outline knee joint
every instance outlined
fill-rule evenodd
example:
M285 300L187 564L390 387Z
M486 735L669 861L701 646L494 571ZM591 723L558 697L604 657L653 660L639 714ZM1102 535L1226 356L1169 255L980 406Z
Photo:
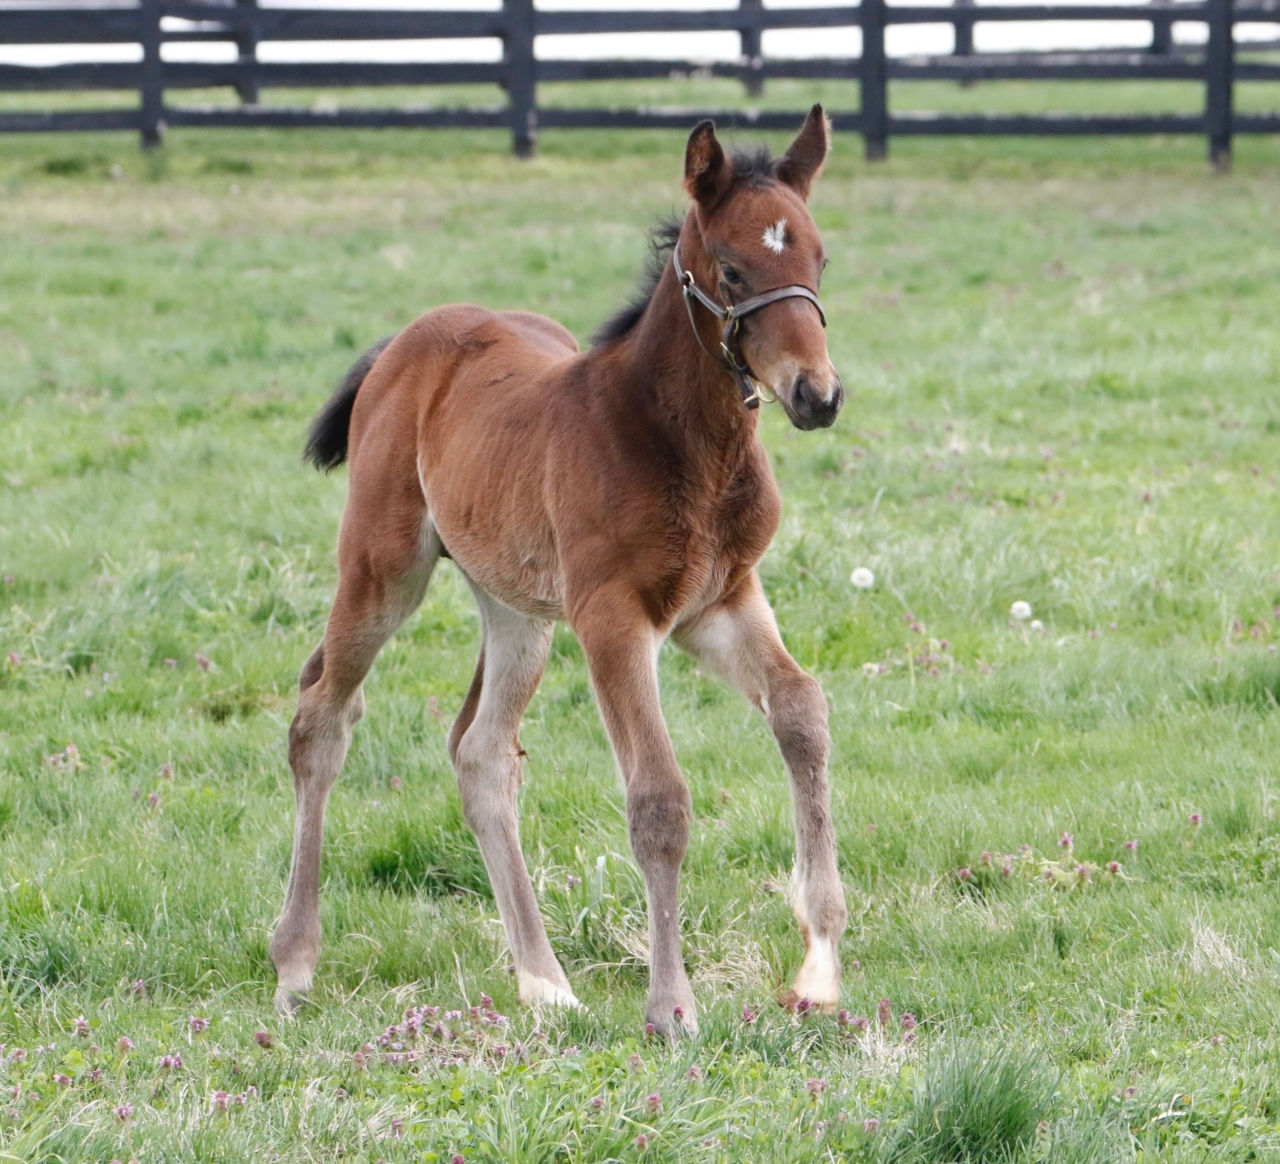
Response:
M692 813L691 796L682 781L648 785L628 790L627 801L628 822L633 849L641 863L650 858L680 862L687 848Z
M825 762L829 749L828 714L827 705L819 684L809 675L801 673L770 693L772 726L785 757L794 764L808 766Z

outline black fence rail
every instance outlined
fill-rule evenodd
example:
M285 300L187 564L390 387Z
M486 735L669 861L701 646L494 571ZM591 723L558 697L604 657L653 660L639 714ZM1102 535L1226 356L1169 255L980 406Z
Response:
M620 80L700 73L736 78L754 95L774 77L846 80L859 92L856 108L831 110L835 129L862 134L868 158L886 157L890 137L924 135L1204 134L1213 164L1228 166L1235 133L1280 133L1280 112L1241 114L1233 108L1236 81L1280 80L1280 64L1263 58L1240 60L1235 28L1242 24L1280 25L1280 0L1152 0L1115 4L1013 3L996 6L956 0L948 7L869 0L853 5L774 9L757 0L739 0L735 9L546 11L530 0L505 0L491 11L294 8L262 7L256 0L17 0L0 9L0 45L136 45L141 55L136 62L50 65L0 64L0 91L131 90L140 94L137 108L0 113L0 132L114 129L139 131L144 146L158 145L167 126L354 126L507 127L517 155L531 154L541 127L686 127L699 116L712 115L722 124L791 129L798 113L737 109L539 107L539 82ZM893 113L889 104L889 81L924 79L972 82L1011 79L1172 79L1197 81L1204 86L1203 112L1193 114L1062 115ZM539 59L533 45L540 34L736 32L742 51L734 61ZM1152 40L1146 51L975 53L974 25L1010 21L1139 21L1151 25ZM260 60L258 47L265 42L428 40L494 38L503 46L500 61L278 63ZM505 104L363 108L293 107L260 103L262 89L470 84L493 83L505 91ZM765 59L761 35L770 29L860 29L861 56L818 59ZM886 30L905 24L952 26L954 52L906 59L887 55ZM218 43L234 45L234 59L221 63L166 61L165 44ZM169 98L175 91L231 87L239 96L238 105L184 104ZM1206 44L1196 48L1174 45L1174 22L1206 25Z

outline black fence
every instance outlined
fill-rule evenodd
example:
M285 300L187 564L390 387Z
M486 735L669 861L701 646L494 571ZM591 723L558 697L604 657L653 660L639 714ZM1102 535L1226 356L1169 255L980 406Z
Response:
M706 114L729 126L792 129L800 114L739 108L723 110L538 106L539 82L620 80L706 73L740 79L752 95L772 78L825 78L857 84L857 107L830 110L836 130L861 133L868 158L884 158L891 137L921 135L1205 134L1214 165L1229 165L1233 134L1280 133L1280 112L1243 114L1234 110L1235 83L1242 80L1280 80L1280 63L1265 58L1240 60L1234 28L1243 23L1280 24L1280 0L1154 0L1115 4L1014 3L997 6L957 0L949 7L867 0L855 5L774 9L757 0L738 0L737 9L546 11L531 0L506 0L492 11L370 10L260 7L256 0L18 0L0 9L0 45L137 45L141 59L132 63L0 65L0 91L129 90L140 94L137 108L0 113L0 131L134 129L147 147L159 143L167 126L351 126L506 127L518 155L532 153L539 128L687 126ZM889 81L939 79L963 83L1011 79L1136 79L1195 80L1204 86L1204 112L1193 114L1058 115L893 113L888 105ZM535 57L534 38L541 34L733 31L741 40L740 58L709 64L688 60L548 60ZM264 42L422 40L494 37L503 47L497 62L292 64L261 61L257 49ZM1153 28L1148 50L999 54L974 52L973 31L979 22L1143 21ZM261 104L262 89L468 84L498 84L505 92L506 104L336 109ZM861 56L818 59L764 59L761 33L773 29L851 28L862 30ZM956 49L949 55L899 58L886 53L886 29L903 24L951 25ZM165 61L165 44L230 42L235 58L225 63ZM234 88L239 105L184 104L170 100L173 91ZM1173 23L1203 23L1208 35L1203 48L1174 45Z

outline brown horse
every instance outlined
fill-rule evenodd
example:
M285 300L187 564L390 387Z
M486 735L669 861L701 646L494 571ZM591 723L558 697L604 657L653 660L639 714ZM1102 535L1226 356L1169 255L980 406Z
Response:
M752 410L767 387L799 429L831 425L843 401L843 387L828 357L817 287L826 259L805 200L829 150L829 123L816 105L784 157L724 154L710 121L696 126L686 147L684 184L693 202L682 225L657 240L648 293L605 326L592 349L581 353L565 328L539 315L454 304L431 311L360 359L314 424L307 455L323 469L350 460L349 495L339 535L339 588L323 640L301 670L299 706L288 736L298 810L288 889L271 945L280 1005L291 1010L311 987L319 951L318 882L325 805L363 708L362 682L382 645L420 603L438 558L451 557L475 592L484 635L476 672L448 742L465 814L481 849L512 955L522 1003L578 1004L548 940L519 843L517 797L523 769L517 727L542 675L556 619L565 620L581 640L595 694L624 782L631 843L647 887L651 966L646 1018L664 1033L696 1029L695 1003L682 959L677 880L688 840L692 805L659 706L656 655L667 636L742 692L766 715L791 776L797 844L793 904L808 949L790 997L831 1008L839 999L838 941L847 921L829 808L827 707L820 689L785 650L755 569L779 523L780 499Z

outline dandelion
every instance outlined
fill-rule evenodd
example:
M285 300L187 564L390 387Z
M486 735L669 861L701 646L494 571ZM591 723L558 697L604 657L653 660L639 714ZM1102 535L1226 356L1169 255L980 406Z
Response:
M850 576L850 581L853 586L858 589L865 590L872 588L875 583L875 577L873 571L863 565L854 569Z
M1016 621L1025 621L1030 619L1032 615L1032 608L1030 604L1022 600L1018 600L1013 602L1010 608L1010 616Z
M1043 622L1038 619L1032 619L1029 624L1029 628L1034 632L1038 633L1042 633L1045 628Z
M113 1109L113 1113L117 1119L122 1123L127 1123L134 1113L134 1107L130 1104L126 1103L117 1106Z

